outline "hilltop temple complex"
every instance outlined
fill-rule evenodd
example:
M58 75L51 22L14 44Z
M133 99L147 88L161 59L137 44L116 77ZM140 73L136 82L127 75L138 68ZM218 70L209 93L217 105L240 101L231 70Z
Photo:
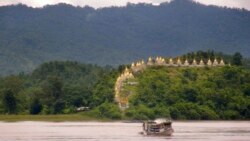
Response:
M150 57L149 57L146 63L142 60L131 64L130 69L129 69L126 67L124 71L117 79L115 85L115 101L118 102L121 109L125 109L128 108L128 96L121 96L122 91L123 89L122 88L127 80L130 80L134 78L134 74L143 70L149 67L156 66L175 67L206 67L204 66L211 67L217 67L226 66L222 58L219 62L216 58L212 61L209 58L205 63L202 59L198 61L198 60L193 59L191 63L186 59L183 63L179 57L176 61L176 58L175 60L171 58L167 59L165 59L162 57L157 57L154 59ZM130 85L132 85L136 84L135 81L134 83L130 83Z
M150 57L149 56L147 63L144 63L144 60L136 62L138 63L133 63L131 64L131 68L132 72L135 72L140 71L150 66L162 66L171 67L169 66L176 67L202 67L206 66L211 67L226 66L222 58L219 63L216 57L213 62L209 59L208 58L206 65L202 59L199 61L193 59L192 63L188 63L190 62L186 59L183 63L179 57L175 62L172 58L168 59L165 59L161 57L156 57L156 59L154 60Z

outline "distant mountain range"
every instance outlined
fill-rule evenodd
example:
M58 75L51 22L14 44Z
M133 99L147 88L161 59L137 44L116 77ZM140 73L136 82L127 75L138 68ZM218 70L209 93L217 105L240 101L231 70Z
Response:
M43 62L54 60L71 60L102 65L117 65L131 62L138 59L159 55L166 56L172 56L196 50L207 50L209 49L226 53L232 53L239 51L246 57L250 57L250 11L242 9L232 9L213 6L207 6L188 0L175 0L169 3L163 3L159 6L155 6L148 4L129 4L125 7L113 7L98 9L94 9L90 7L75 7L66 4L62 4L47 6L43 8L31 8L24 5L6 6L0 7L0 74L4 75L21 72L22 71L27 72L31 71Z

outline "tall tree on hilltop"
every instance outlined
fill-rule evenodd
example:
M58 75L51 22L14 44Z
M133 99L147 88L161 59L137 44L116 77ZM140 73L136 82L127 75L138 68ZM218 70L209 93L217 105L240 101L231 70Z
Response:
M242 64L243 57L242 56L239 52L236 52L233 56L232 61L232 65L241 66Z
M3 98L2 100L5 112L5 113L9 114L13 114L16 113L17 109L17 106L16 99L13 92L9 89L7 90L5 90L3 94Z

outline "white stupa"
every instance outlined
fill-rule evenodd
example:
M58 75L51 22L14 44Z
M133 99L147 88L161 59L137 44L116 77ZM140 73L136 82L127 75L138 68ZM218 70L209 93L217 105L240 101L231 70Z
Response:
M179 59L181 58L178 58L177 63L178 66L181 66L182 64L181 60Z
M189 63L187 59L186 59L184 63L184 66L189 66Z
M207 65L210 66L212 66L212 63L210 59L208 59Z
M148 60L147 64L148 66L152 66L153 65L153 61L151 57L149 57Z
M169 61L169 65L173 65L174 64L172 58L170 58Z
M216 58L215 57L213 64L213 66L218 66L218 62Z
M202 59L201 58L199 65L200 66L204 66L204 63Z
M192 63L192 66L197 66L197 63L195 59L194 59Z
M225 64L222 58L219 64L219 66L225 66Z

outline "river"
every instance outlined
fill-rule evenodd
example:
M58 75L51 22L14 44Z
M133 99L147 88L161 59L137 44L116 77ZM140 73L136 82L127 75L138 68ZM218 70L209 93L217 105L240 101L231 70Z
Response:
M187 122L174 121L173 126L175 131L172 137L152 137L144 136L137 133L142 131L142 123L134 123L112 122L33 122L27 121L25 122L0 122L0 141L84 141L141 141L161 141L165 140L178 141L250 141L250 121L185 121Z

